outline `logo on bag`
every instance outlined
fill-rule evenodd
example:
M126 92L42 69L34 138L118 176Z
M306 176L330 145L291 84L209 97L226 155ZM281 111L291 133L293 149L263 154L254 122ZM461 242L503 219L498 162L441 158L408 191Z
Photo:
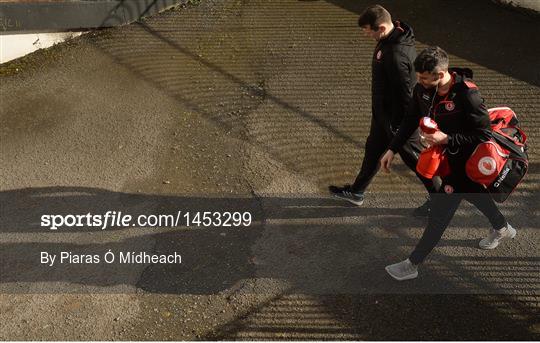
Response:
M506 167L501 174L494 184L494 187L497 188L500 186L502 182L506 177L510 171L510 168Z
M445 193L450 194L454 192L454 188L450 185L445 185L444 188Z
M451 111L455 109L455 105L454 102L450 102L452 101L445 103L445 108L447 111Z
M483 175L487 176L491 175L496 172L496 162L494 158L487 156L482 158L481 158L478 163L478 169Z
M379 50L376 55L377 60L380 60L382 56L382 52L383 51Z

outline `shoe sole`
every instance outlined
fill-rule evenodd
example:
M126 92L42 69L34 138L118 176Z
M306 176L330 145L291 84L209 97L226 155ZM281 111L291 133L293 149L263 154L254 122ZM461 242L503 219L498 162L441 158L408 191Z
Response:
M363 200L361 201L356 201L348 198L340 197L340 196L335 194L331 194L333 197L338 199L347 201L357 206L362 206L363 204Z
M398 277L394 275L391 273L390 272L388 267L385 267L385 269L390 276L396 280L401 281L403 281L417 278L418 276L418 271L415 272L415 273L402 277Z
M496 244L491 246L483 246L479 245L479 248L485 250L491 250L497 248L501 240L508 239L513 239L516 237L517 233L518 232L514 229L510 237L505 237L499 240L498 240Z

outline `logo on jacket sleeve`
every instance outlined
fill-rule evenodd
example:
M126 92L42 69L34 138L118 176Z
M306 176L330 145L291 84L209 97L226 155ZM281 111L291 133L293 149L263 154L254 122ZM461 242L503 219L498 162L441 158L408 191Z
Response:
M478 163L478 169L482 174L487 176L491 175L496 171L497 167L497 165L495 159L491 157L487 156L485 156L480 159Z
M445 103L445 108L447 111L451 111L455 109L455 105L454 102L450 101Z
M376 59L379 60L380 60L382 56L382 52L380 49L376 54Z

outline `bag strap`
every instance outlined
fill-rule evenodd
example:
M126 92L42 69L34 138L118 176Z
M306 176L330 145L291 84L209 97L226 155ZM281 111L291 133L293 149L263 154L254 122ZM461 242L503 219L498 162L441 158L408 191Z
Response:
M493 138L497 144L498 144L505 149L510 151L516 154L522 158L526 158L527 159L528 157L524 149L525 147L521 147L516 144L512 139L507 137L499 132L493 131L492 134L493 134Z

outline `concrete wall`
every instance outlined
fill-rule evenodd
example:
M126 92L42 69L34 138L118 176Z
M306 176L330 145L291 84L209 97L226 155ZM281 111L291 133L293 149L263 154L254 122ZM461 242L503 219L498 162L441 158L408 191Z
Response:
M186 1L180 0L70 0L38 1L0 0L0 34L39 32L57 32L67 30L81 31L85 29L116 26L130 23L143 17L157 13Z
M187 0L0 0L0 64L43 48L46 48L77 36L86 30L127 24L185 2Z
M60 43L78 36L82 34L82 32L61 32L57 33L34 33L26 34L4 35L0 35L0 64L20 57L40 49L47 48L55 44Z

